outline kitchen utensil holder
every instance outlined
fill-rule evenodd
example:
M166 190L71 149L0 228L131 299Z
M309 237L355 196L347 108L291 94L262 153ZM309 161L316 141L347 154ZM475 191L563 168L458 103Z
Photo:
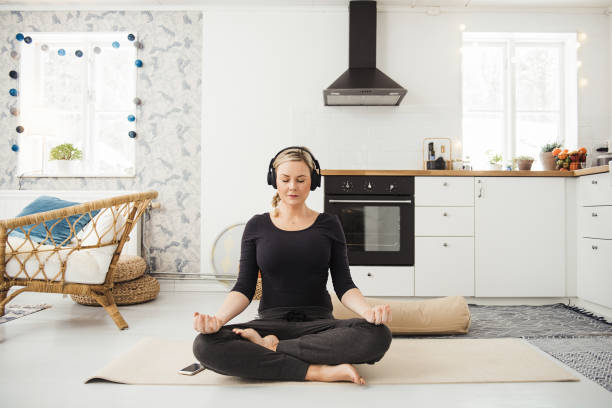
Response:
M446 164L445 169L447 170L451 170L453 161L452 144L452 140L449 138L424 138L422 146L422 166L423 170L428 170L427 162L429 161L426 155L426 146L429 142L433 142L440 141L447 141L449 148L448 152L449 158L445 160Z

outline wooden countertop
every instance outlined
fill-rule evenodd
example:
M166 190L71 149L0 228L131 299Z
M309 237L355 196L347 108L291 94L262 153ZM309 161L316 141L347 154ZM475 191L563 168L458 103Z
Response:
M610 166L599 166L573 171L526 171L480 170L475 171L457 170L342 170L322 169L320 173L324 176L339 175L368 175L372 176L376 175L391 176L440 176L489 177L571 177L608 172Z

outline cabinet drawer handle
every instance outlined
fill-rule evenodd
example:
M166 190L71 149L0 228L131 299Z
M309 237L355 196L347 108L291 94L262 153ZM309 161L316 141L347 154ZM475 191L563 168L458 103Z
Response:
M367 276L371 276L373 275L369 272L368 271Z
M447 182L443 182L443 186L448 186L448 183Z
M592 215L592 217L596 217L599 215L597 213L593 212Z
M446 242L442 244L444 247L448 247L448 242L447 244Z
M443 216L447 217L449 215L445 212L444 211Z
M597 184L597 180L592 180L592 184Z
M592 249L595 250L599 249L598 248L598 246L594 245L592 245Z

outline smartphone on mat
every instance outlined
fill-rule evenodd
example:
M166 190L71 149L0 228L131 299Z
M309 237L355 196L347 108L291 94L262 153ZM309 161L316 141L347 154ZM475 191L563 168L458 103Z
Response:
M199 363L194 363L178 371L179 374L188 375L194 375L200 372L206 368L201 364Z

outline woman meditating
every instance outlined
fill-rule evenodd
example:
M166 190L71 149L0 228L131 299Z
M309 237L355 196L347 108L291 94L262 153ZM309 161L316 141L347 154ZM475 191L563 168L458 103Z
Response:
M319 186L321 178L319 163L306 147L290 147L280 151L270 162L267 182L277 190L273 200L274 211L254 215L246 224L242 238L238 279L215 315L194 313L194 329L199 333L193 342L193 354L205 367L220 374L247 378L296 381L346 381L362 384L366 383L352 364L373 364L382 358L390 346L392 339L391 330L384 324L391 321L390 305L370 306L352 280L349 269L346 241L340 220L336 215L315 212L304 204L310 192ZM259 270L262 278L262 293L257 318L245 323L224 325L247 307L254 296ZM335 293L345 306L358 314L361 318L335 319L330 295L326 289L329 270Z

